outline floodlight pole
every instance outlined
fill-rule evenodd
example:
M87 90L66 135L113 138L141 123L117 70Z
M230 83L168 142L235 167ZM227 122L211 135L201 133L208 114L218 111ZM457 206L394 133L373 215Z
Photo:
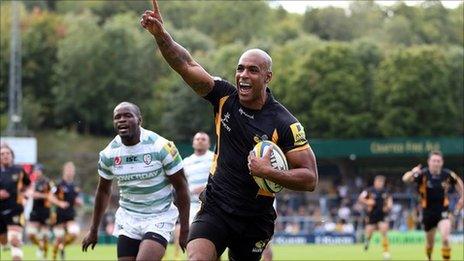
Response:
M22 98L21 75L21 47L20 22L20 14L19 1L13 1L11 6L12 10L11 36L10 49L9 81L9 101L8 120L7 133L13 136L17 135L20 130L20 126L22 119Z

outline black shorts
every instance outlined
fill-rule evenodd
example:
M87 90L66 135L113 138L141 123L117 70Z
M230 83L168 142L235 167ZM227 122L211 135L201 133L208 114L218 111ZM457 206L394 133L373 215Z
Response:
M229 260L260 260L262 253L266 246L273 236L275 215L269 215L269 217L250 217L234 216L227 213L216 206L208 208L202 206L191 226L188 241L200 238L204 238L210 240L215 246L218 258L222 254L227 246L229 249Z
M64 224L69 221L73 221L74 220L74 216L69 216L57 215L56 224L56 225L63 224Z
M441 212L438 208L438 210L425 210L423 211L422 222L423 227L426 232L430 231L431 229L436 228L439 222L444 219L448 219L450 215L450 212L446 209L441 210Z
M5 217L2 215L0 215L0 234L4 234L7 233L7 225Z
M7 226L10 225L22 226L24 219L21 211L19 214L17 211L7 210L2 210L0 214L0 234L2 230L7 230Z
M48 225L49 223L50 215L50 211L47 209L43 209L45 210L33 210L30 215L30 219L29 220L33 222L37 222L41 224L42 225Z
M117 242L117 253L118 259L122 257L136 257L138 254L140 243L144 240L151 240L156 242L162 245L166 249L168 241L162 236L156 233L152 232L148 232L143 236L142 240L133 239L123 235L119 236Z
M369 225L376 225L380 222L387 222L387 214L383 212L371 212L370 214L369 212L366 218L366 223Z

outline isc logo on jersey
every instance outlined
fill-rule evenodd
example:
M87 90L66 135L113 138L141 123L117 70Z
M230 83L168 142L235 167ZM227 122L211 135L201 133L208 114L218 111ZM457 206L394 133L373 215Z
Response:
M282 170L288 170L288 164L285 156L281 149L277 145L270 141L261 141L253 147L254 154L255 152L256 157L263 157L271 145L273 147L273 151L271 153L270 158L271 164L275 169ZM275 193L280 192L283 188L281 185L269 180L254 176L253 177L258 186L266 191L271 193Z

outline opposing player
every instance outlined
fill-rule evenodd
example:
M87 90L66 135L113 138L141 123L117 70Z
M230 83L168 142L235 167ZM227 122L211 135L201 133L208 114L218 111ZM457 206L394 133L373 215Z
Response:
M53 187L52 183L43 173L43 166L38 164L34 166L35 182L33 182L34 190L32 195L33 201L32 209L26 231L29 239L34 244L38 246L37 258L47 259L48 247L48 238L50 223L50 209L53 203L54 204L62 208L66 208L69 204L65 201L59 201L51 191Z
M444 160L441 151L432 151L429 155L427 162L428 166L424 168L419 164L410 171L406 172L403 176L403 181L407 183L413 182L417 183L420 200L420 205L422 209L422 221L423 227L426 233L426 257L431 260L433 250L435 235L437 227L441 235L442 243L442 259L449 260L451 256L451 251L449 239L451 231L451 226L450 215L448 207L449 203L448 198L448 191L450 187L454 186L460 197L455 209L456 214L462 208L464 199L463 194L463 183L456 173L450 170L443 168Z
M210 146L210 139L208 134L204 132L197 132L193 138L192 145L195 153L184 159L183 163L185 175L186 175L188 182L190 194L190 207L189 224L191 224L201 205L199 199L199 195L206 187L214 153L209 150ZM177 258L179 254L178 240L180 228L180 226L176 224L175 237L175 257Z
M185 249L188 232L189 206L190 202L187 183L182 166L182 160L174 144L155 133L141 127L142 117L139 107L132 103L124 102L116 106L113 115L114 127L118 134L100 154L98 166L98 171L100 178L96 194L94 212L90 230L82 242L82 250L86 252L90 245L93 250L98 238L98 228L102 217L108 205L111 193L112 179L117 179L120 193L119 208L116 214L115 227L113 235L118 237L117 246L117 255L119 260L160 260L164 256L167 244L170 240L180 211L180 238L179 243L182 249ZM173 187L176 194L176 204L173 203Z
M174 41L164 27L157 1L153 0L153 11L146 11L141 20L141 25L153 35L162 54L168 63L196 93L207 100L213 105L217 138L214 158L206 190L200 197L202 205L192 224L187 249L189 260L216 260L228 246L230 260L260 260L263 251L273 234L276 215L273 205L274 194L259 189L252 176L253 175L271 180L289 189L311 191L315 189L317 182L317 171L315 157L307 142L303 127L291 113L275 100L268 86L272 78L272 58L265 52L258 49L247 50L240 58L236 70L236 87L228 82L211 76L191 57L187 50ZM249 154L255 144L262 140L271 140L283 150L292 169L287 171L274 170L270 163L270 151L261 159Z
M76 212L75 207L82 206L83 203L81 198L79 197L80 189L74 182L75 172L75 165L72 161L64 163L62 171L62 180L53 188L53 192L59 201L64 201L68 204L63 205L60 207L56 208L56 223L53 229L56 238L55 239L52 255L53 260L56 260L58 251L60 251L61 259L64 259L64 251L65 247L73 242L77 237L80 231L80 228L78 224L75 220Z
M393 206L393 201L392 197L385 187L385 176L379 175L375 177L373 186L361 192L358 199L366 208L367 218L366 216L365 237L365 241L364 250L368 250L370 240L372 235L375 230L379 230L382 236L383 256L384 259L390 259L389 244L387 234L388 233L389 225L387 218L389 213Z
M13 260L21 260L23 257L23 253L21 248L22 244L22 239L24 220L23 211L24 213L25 196L25 192L30 184L30 181L28 176L23 170L21 166L14 165L14 152L7 144L1 144L0 147L0 203L0 242L4 247L8 242L11 247L11 255Z

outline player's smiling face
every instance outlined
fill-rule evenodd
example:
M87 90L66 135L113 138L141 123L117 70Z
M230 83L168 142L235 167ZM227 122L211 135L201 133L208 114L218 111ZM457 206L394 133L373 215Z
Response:
M140 125L140 120L135 111L135 109L130 106L119 106L114 109L113 119L114 127L119 136L124 140L129 140L133 139L138 132Z
M237 66L235 78L240 101L244 106L253 108L261 102L265 101L266 95L265 90L272 76L272 72L267 68L266 61L261 55L253 53L245 53L241 56Z

